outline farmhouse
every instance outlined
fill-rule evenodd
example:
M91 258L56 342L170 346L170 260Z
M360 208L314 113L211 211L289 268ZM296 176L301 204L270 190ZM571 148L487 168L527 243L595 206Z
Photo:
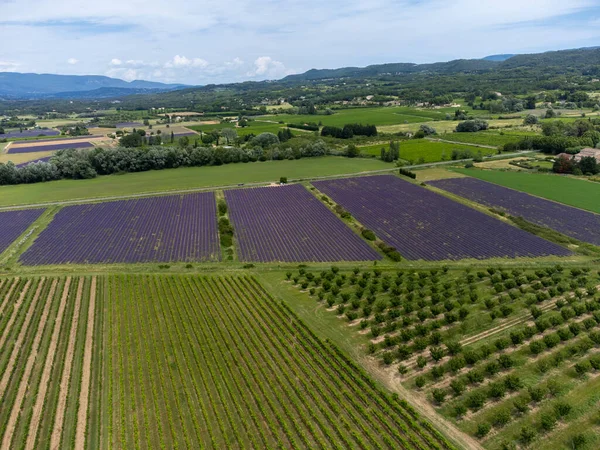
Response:
M575 161L579 162L582 158L587 157L594 157L599 164L600 162L600 149L588 148L583 148L578 154L574 155L574 157Z

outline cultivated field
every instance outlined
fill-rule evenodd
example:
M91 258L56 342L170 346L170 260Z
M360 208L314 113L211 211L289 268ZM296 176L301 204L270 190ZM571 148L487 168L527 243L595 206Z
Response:
M316 302L322 313L337 318L337 328L370 360L377 365L392 387L398 381L412 393L412 402L428 402L438 413L475 438L486 448L574 448L597 448L599 434L597 411L600 396L596 394L600 370L600 273L586 269L564 270L560 265L537 270L482 268L457 272L446 268L417 271L409 270L391 271L356 268L352 271L303 269L288 272L281 283L295 286L305 297L291 301L295 308Z
M600 213L600 184L571 177L552 174L527 173L512 171L474 170L466 169L454 169L459 173L544 198L594 212Z
M434 181L427 184L479 203L506 212L515 217L521 217L530 222L541 226L550 228L580 241L600 246L600 215L547 200L514 190L473 178L467 177Z
M494 150L485 148L480 148L467 145L433 141L426 139L418 139L416 140L400 141L400 159L408 161L411 164L417 164L451 160L452 154L455 150L461 152L467 151L475 155L479 152L484 156L496 154ZM382 148L389 150L389 143L390 142L360 147L361 154L380 156Z
M348 211L362 224L371 230L387 244L397 249L403 257L412 260L455 260L467 258L487 259L497 257L537 257L553 255L565 256L571 254L567 249L539 238L468 207L391 175L382 175L313 182L314 186Z
M225 191L225 197L227 201L239 248L239 259L243 261L269 262L274 261L299 262L312 261L365 261L381 259L381 256L357 235L300 184L293 185L232 190Z
M23 210L0 212L0 222L1 226L0 237L0 254L5 251L8 247L38 219L44 211L44 209L31 209L27 210Z
M225 277L120 275L85 277L0 278L2 309L0 359L3 370L0 379L0 436L3 448L256 448L454 448L407 404L385 393L331 343L322 341L285 307L271 298L253 278L244 276Z
M41 265L64 264L165 262L176 261L219 261L220 255L217 229L215 197L213 193L206 192L176 196L157 197L82 205L67 206L61 209L21 258L21 262L26 265Z

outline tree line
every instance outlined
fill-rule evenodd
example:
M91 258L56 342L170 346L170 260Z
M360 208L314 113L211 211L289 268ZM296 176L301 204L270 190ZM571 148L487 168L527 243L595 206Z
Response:
M295 159L323 156L330 153L328 146L321 140L315 141L303 141L288 146L277 143L263 146L257 145L248 148L226 147L195 147L163 146L124 148L99 148L81 150L73 149L60 150L47 162L38 162L18 167L13 162L0 163L0 185L9 185L42 182L63 179L87 179L102 175L146 171L182 167L215 166L232 163L243 163L272 160Z

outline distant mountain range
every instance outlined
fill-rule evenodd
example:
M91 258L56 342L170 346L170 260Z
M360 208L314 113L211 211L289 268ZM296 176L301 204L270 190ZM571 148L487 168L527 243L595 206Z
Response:
M1 72L0 77L0 97L16 98L108 98L150 92L154 93L174 90L189 87L181 84L169 84L139 80L129 82L119 79L104 76L90 75L77 76L71 75L37 74L29 73Z
M501 62L513 57L517 55L513 54L498 54L496 55L492 55L481 58L484 60Z
M312 69L304 73L286 76L282 81L296 82L340 78L366 78L387 75L407 75L419 73L426 73L444 75L456 73L480 73L493 70L513 69L518 67L527 68L544 66L551 67L582 67L600 63L600 47L589 47L580 49L553 51L535 54L505 54L493 55L480 59L461 59L445 62L421 64L407 63L393 63L373 65L365 67L347 67L335 69Z

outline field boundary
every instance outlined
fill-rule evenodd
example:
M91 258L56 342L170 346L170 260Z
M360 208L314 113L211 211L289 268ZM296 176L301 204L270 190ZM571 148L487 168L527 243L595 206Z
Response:
M26 204L20 204L0 207L0 212L5 211L46 207L53 206L62 206L119 200L159 196L174 195L191 193L222 190L251 187L269 186L274 180L270 181L211 186L186 189L180 189L145 192L134 194L100 197L83 198L53 202L47 202ZM315 177L289 178L288 182L309 182L328 179L347 178L366 175L374 175L388 173L397 171L398 167L394 166L389 168L349 173L330 175ZM433 162L421 164L402 166L406 169L416 169L448 165L453 165L465 163L472 160L470 159ZM525 151L493 156L487 159L508 159L517 156L521 156L525 153L532 153L529 151Z

